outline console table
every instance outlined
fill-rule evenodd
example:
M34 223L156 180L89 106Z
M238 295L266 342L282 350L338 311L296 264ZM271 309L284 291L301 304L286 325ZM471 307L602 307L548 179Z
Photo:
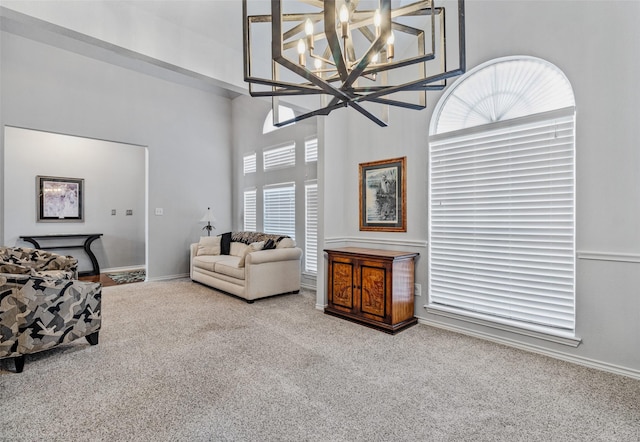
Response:
M79 272L79 276L100 275L100 270L98 262L94 254L91 250L91 244L97 239L104 235L100 233L93 233L91 234L60 234L38 235L28 235L20 236L21 239L32 244L35 248L44 250L49 249L76 249L83 248L91 261L93 267L93 271L87 271ZM49 240L72 239L84 239L84 243L75 245L43 246L39 244L38 240Z

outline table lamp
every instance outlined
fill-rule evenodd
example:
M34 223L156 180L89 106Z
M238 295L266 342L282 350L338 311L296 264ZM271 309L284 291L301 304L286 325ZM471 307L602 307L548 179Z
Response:
M215 227L215 226L210 223L216 223L216 219L211 211L210 207L208 207L207 210L204 215L200 220L200 222L205 222L208 224L204 226L202 230L206 230L207 232L207 236L210 236L211 230L216 228Z

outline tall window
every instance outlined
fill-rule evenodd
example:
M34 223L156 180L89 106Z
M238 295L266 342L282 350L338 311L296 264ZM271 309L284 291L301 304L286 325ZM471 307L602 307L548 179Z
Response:
M317 181L305 183L305 267L305 271L312 273L317 273L317 248L318 236L317 232L318 226L318 196Z
M466 74L442 97L431 125L429 172L429 307L450 312L560 336L573 337L575 326L575 172L574 141L575 111L572 90L566 78L554 65L531 57L501 59L482 65Z
M257 214L256 189L250 189L244 191L244 222L243 227L245 231L257 231Z
M295 183L284 183L264 187L263 191L264 199L264 233L287 235L295 240Z

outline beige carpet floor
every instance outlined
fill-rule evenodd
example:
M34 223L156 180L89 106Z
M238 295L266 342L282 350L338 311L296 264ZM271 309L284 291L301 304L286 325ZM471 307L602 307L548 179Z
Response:
M83 340L28 357L23 374L14 374L12 362L0 361L0 441L14 441L402 441L640 441L640 381L590 369L420 324L394 336L326 315L314 308L315 294L307 293L269 298L250 304L187 280L117 285L103 289L103 325L98 346L91 347Z

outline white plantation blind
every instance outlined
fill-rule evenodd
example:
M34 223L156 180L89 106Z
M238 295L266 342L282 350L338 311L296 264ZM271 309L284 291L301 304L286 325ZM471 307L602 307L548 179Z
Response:
M467 312L533 328L537 325L563 331L574 331L575 309L575 208L574 107L430 137L430 192L429 271L430 305L444 307L461 314Z
M287 145L263 150L264 170L268 170L285 167L295 166L295 142Z
M295 183L285 183L263 187L264 203L264 233L287 235L295 240Z
M306 163L317 161L318 157L318 138L313 138L305 141L305 161Z
M317 183L316 181L305 184L305 271L312 273L317 273L317 249L318 209L318 198Z
M256 164L256 154L254 151L253 153L245 155L243 158L243 171L245 175L251 173L255 173L257 169Z
M244 190L244 225L243 227L245 231L257 231L257 212L256 189Z

